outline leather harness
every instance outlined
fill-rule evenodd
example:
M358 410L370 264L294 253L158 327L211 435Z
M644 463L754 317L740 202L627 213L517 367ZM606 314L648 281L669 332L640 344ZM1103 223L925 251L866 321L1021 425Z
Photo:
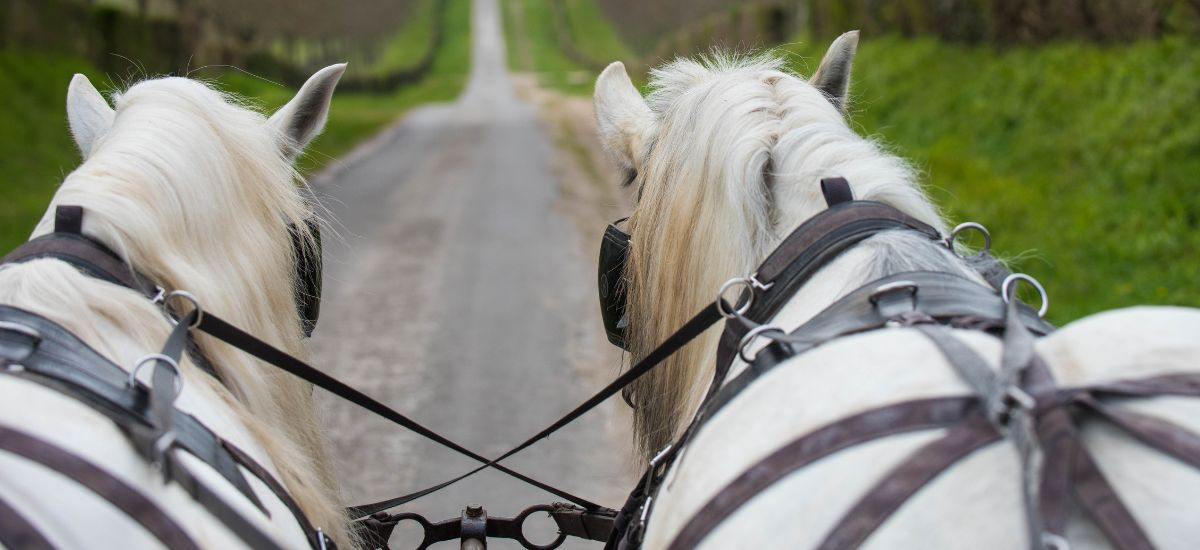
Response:
M1200 374L1180 374L1071 387L1057 386L1044 362L1033 350L1034 338L1055 330L1033 311L1015 300L1005 304L1001 282L1009 275L997 261L983 261L981 274L995 289L950 274L927 272L901 273L870 282L842 298L791 333L770 335L771 343L760 350L741 374L727 381L729 370L747 332L775 315L800 286L837 254L883 230L910 230L945 243L936 230L886 205L852 200L846 180L833 178L821 181L830 209L799 226L764 262L751 278L754 301L741 316L731 317L721 337L713 381L695 416L678 440L655 457L620 512L606 549L639 548L655 495L671 467L693 436L726 405L765 373L793 357L838 337L888 327L913 327L930 340L973 390L974 395L916 400L890 404L834 421L787 443L749 467L711 497L677 533L668 548L675 550L693 548L747 501L808 464L858 444L898 434L940 428L947 433L911 454L857 501L826 534L821 549L856 548L913 495L942 472L975 451L1002 440L1012 440L1021 456L1031 546L1039 548L1062 543L1071 498L1117 548L1151 548L1149 540L1079 440L1077 425L1081 421L1105 420L1146 444L1200 469L1200 437L1177 425L1108 406L1107 400L1171 395L1200 397ZM977 329L1003 339L1006 349L999 374L947 328Z
M708 502L674 539L672 548L691 548L750 497L805 465L860 442L917 430L945 427L946 435L922 448L859 501L825 538L825 548L859 545L915 492L960 458L1001 439L1013 440L1025 459L1042 452L1044 460L1023 461L1031 542L1037 547L1063 533L1071 495L1117 547L1148 548L1148 540L1077 439L1076 421L1102 418L1149 445L1200 468L1200 438L1173 424L1110 407L1105 400L1173 395L1200 396L1200 375L1184 374L1066 388L1056 387L1041 359L1032 351L1032 338L1054 330L1028 308L965 279L941 273L906 273L875 281L854 292L790 334L775 333L742 374L726 382L732 359L756 319L769 320L818 269L852 245L885 230L910 230L944 242L936 230L884 204L852 200L846 181L835 178L821 182L831 208L795 230L749 280L757 299L723 333L713 380L698 412L679 440L655 459L619 514L510 470L497 462L544 438L618 392L718 321L732 307L720 300L709 305L648 356L567 415L498 458L487 460L210 314L195 309L180 320L159 357L176 361L190 344L188 329L200 330L483 464L471 472L417 493L349 509L367 535L388 535L398 517L379 512L430 493L491 466L584 507L564 505L551 513L564 534L601 540L600 531L612 524L607 548L637 548L652 501L669 467L694 434L744 388L787 359L841 336L891 326L911 326L928 336L977 395L895 403L831 423L785 445L744 472ZM178 371L155 367L150 387L127 382L128 375L53 322L16 308L0 305L0 330L0 341L0 364L7 375L19 376L80 399L118 423L138 449L251 546L269 548L275 545L193 478L165 450L180 447L206 462L262 509L237 467L258 476L297 516L315 548L332 548L332 542L309 524L280 483L246 455L173 407ZM29 242L0 263L46 257L61 259L98 278L126 286L159 301L163 291L96 242L79 234L81 214L59 209L55 233ZM184 532L118 486L94 481L98 467L18 430L0 430L0 448L50 466L113 502L170 547L190 547ZM999 375L942 327L976 328L1005 338L1005 355ZM39 547L46 539L0 499L0 544ZM994 287L1009 274L993 260L980 272Z
M182 449L211 467L266 516L270 515L241 472L242 468L261 480L294 515L314 549L334 549L333 542L312 524L280 482L248 454L214 433L196 418L174 407L179 381L177 370L155 367L150 387L133 380L130 373L108 360L70 332L47 318L15 307L0 305L0 328L16 330L0 330L0 373L32 382L78 400L114 422L148 461L162 465L163 474L179 485L251 548L279 548L277 543L187 470L168 450ZM95 464L53 444L13 428L0 428L0 450L21 456L55 470L112 503L169 548L197 548L196 544L155 504ZM120 260L110 249L80 233L82 209L76 206L59 206L56 212L55 231L26 243L0 261L0 265L44 258L59 259L98 279L133 289L160 302L165 291ZM216 378L216 373L185 332L195 319L189 316L179 322L163 352L177 362L185 348L203 370ZM28 526L14 531L29 533L32 526Z

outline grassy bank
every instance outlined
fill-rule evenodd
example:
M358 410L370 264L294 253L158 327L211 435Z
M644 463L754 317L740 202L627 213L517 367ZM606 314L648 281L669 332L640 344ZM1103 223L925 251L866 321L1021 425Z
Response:
M66 87L73 73L84 72L103 92L118 89L124 75L108 77L78 58L0 50L0 95L8 104L0 113L0 145L7 154L0 157L0 198L0 250L6 251L25 240L60 182L80 161L68 131L64 108ZM390 123L416 104L453 99L462 88L469 65L470 0L450 0L445 21L447 26L442 47L429 74L418 83L385 95L336 94L328 125L299 164L306 173L316 171ZM241 95L268 111L290 100L295 91L239 72L208 69L197 71L192 77L210 80L218 87ZM411 51L409 58L417 58L426 47L427 34L404 29L389 47L400 60L400 51Z
M1100 310L1141 303L1200 306L1200 232L1200 113L1194 107L1200 92L1200 53L1194 40L1176 39L1118 47L1066 44L1002 51L882 37L865 37L854 64L852 119L863 133L876 135L921 169L932 195L956 221L976 220L990 227L999 252L1017 258L1014 266L1040 279L1052 294L1051 319L1061 323ZM793 47L795 68L806 75L817 64L824 44Z

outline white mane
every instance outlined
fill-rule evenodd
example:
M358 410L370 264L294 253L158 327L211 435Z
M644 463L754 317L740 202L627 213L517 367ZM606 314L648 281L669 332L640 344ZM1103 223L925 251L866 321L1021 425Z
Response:
M850 182L856 198L885 202L943 231L946 224L921 189L908 165L870 140L857 135L828 96L806 80L783 69L783 61L769 56L743 57L716 55L699 61L681 59L654 70L645 104L651 120L641 151L630 151L641 194L628 228L634 238L629 267L629 316L632 359L641 358L714 298L717 287L730 278L749 274L789 232L826 207L818 182L824 177L841 176ZM635 421L643 451L651 455L672 439L682 423L692 413L709 382L718 332L713 330L644 378L634 390L639 408ZM852 257L888 258L887 262L869 261L844 274L825 301L806 301L813 314L841 294L885 271L922 268L949 269L969 276L971 270L924 241L897 232L870 239ZM620 158L620 143L608 142L610 151ZM597 112L605 108L598 82Z
M303 229L312 209L306 189L292 167L286 145L295 145L262 115L194 80L167 78L138 83L115 98L116 110L111 128L93 142L82 138L73 118L71 122L87 160L66 178L33 236L51 232L55 205L80 205L85 210L83 232L104 243L164 288L191 291L206 309L294 356L306 356L294 301L294 252L287 224ZM309 385L203 335L197 340L226 385L215 382L187 359L182 366L185 389L179 405L222 416L221 402L235 415L217 431L249 428L250 441L240 441L263 463L273 468L309 517L340 545L352 544L318 426ZM0 269L0 301L53 318L124 368L161 346L170 327L157 307L135 292L93 279L56 260L39 260Z

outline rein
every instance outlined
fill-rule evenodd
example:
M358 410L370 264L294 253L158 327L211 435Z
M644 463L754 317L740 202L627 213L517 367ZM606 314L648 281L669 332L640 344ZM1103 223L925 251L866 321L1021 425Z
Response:
M417 434L481 463L460 476L409 494L347 509L366 541L382 547L399 521L415 520L426 530L424 544L455 538L452 532L505 536L516 526L516 539L527 548L556 548L567 535L607 541L608 548L639 547L655 494L669 468L704 422L764 373L789 358L841 336L891 326L915 326L930 336L930 323L995 331L1046 334L1054 329L1030 309L1008 298L1011 282L1026 276L1008 274L996 261L987 262L981 275L997 288L991 289L945 273L905 273L874 281L843 298L791 333L750 320L772 318L800 286L841 252L884 230L911 230L953 249L955 235L967 226L987 232L975 224L965 224L944 238L933 228L885 204L853 200L845 179L833 178L821 181L830 208L794 230L752 275L727 282L710 303L648 355L574 409L513 448L492 459L477 454L370 397L202 309L197 298L179 290L168 293L129 266L106 247L78 233L79 207L59 207L56 232L28 242L0 263L47 257L61 259L97 278L134 289L179 320L162 351L138 362L154 364L150 389L133 383L133 390L145 393L140 421L149 428L132 438L146 449L147 456L227 524L238 522L208 498L202 484L189 482L168 451L178 447L191 451L212 446L196 444L191 423L171 406L179 390L178 364L181 354L192 345L191 330L203 332ZM547 437L621 391L722 319L726 320L713 379L696 415L679 439L656 457L619 513L505 467L498 463ZM545 547L529 543L519 532L524 518L483 520L464 511L463 519L434 524L415 514L388 514L383 512L449 486L490 467L574 503L530 508L549 512L563 535ZM981 388L982 401L972 398L933 400L924 404L903 404L903 416L912 418L877 432L855 434L846 425L871 421L870 417L845 419L828 428L842 434L818 452L821 457L856 443L901 431L964 421L963 427L950 430L943 452L945 468L961 456L1005 436L979 429L996 430L995 413L974 420L980 411L1018 412L1010 398L1026 389L1019 372L986 388L1005 388L999 398ZM707 504L672 545L678 549L693 546L743 502L765 488L740 482ZM784 448L802 447L810 450L767 459L738 479L770 480L816 459L807 438ZM38 328L48 330L48 339L35 330L28 358L44 344L75 352L87 346L44 318ZM1092 408L1114 418L1165 447L1172 433L1093 403ZM5 332L14 332L20 337L34 315L8 307L0 309L25 315L14 324L0 315L0 352L5 351ZM735 353L751 365L741 375L725 382ZM257 475L258 471L245 465L245 456L221 441L224 454ZM93 352L63 362L88 364L107 361ZM333 548L318 528L310 541L317 550ZM192 302L192 309L182 316L170 303L175 297ZM772 341L753 356L746 355L751 344L762 336ZM722 299L728 288L743 287L734 305ZM1106 386L1108 392L1134 392L1135 383ZM1150 395L1161 395L1166 382L1149 381ZM1104 484L1091 477L1093 493L1104 499ZM911 478L928 480L940 470L925 470ZM1070 395L1091 396L1100 390L1086 387ZM1199 456L1186 446L1174 453L1192 458ZM128 399L128 395L108 395L98 401ZM955 365L962 353L946 352ZM235 529L248 543L256 537ZM293 508L299 522L307 523L297 508ZM954 348L941 340L941 350ZM869 414L895 415L895 410ZM1038 408L1046 397L1038 392ZM21 360L4 361L10 368ZM226 476L238 488L237 478Z
M296 358L243 331L210 312L204 311L196 298L183 291L166 292L98 242L80 234L82 209L76 206L60 206L56 212L56 232L31 241L9 254L0 264L47 257L63 260L94 277L135 290L173 314L170 300L177 297L192 302L192 310L179 321L168 342L189 343L190 330L203 332L426 438L479 462L480 466L461 475L425 489L383 501L348 508L348 514L365 526L395 524L394 518L381 512L438 491L490 467L582 507L583 516L590 525L616 523L620 532L622 520L617 512L509 469L498 463L545 438L622 390L719 321L726 319L742 319L757 291L765 297L754 311L763 311L784 299L774 297L794 289L835 255L852 244L886 229L915 229L933 238L938 232L896 210L878 203L854 201L818 216L792 233L764 264L765 285L749 285L736 310L720 296L634 366L576 408L520 444L491 460L481 456ZM160 377L158 365L178 365L178 354L164 353L154 358L156 380ZM842 193L848 198L848 185L842 180L825 184L828 198ZM717 369L720 376L709 389L711 395L718 386L725 369ZM177 444L173 435L165 450ZM763 282L750 276L745 282ZM168 416L160 411L162 420Z

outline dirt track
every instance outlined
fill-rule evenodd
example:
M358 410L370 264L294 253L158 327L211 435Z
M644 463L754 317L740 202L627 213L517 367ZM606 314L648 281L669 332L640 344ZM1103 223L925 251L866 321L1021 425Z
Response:
M615 189L616 174L597 155L588 100L562 97L522 84L518 94L506 67L496 0L475 0L473 15L473 67L468 87L456 103L420 108L313 182L340 229L341 238L326 237L326 286L321 323L311 343L316 365L483 455L495 456L571 408L618 373L621 355L604 340L594 291L595 256L604 224L628 210L628 200ZM327 397L321 401L347 499L355 503L377 500L434 484L469 469L472 462ZM629 463L628 413L617 398L555 436L507 462L512 468L609 506L619 506L638 469ZM467 503L483 504L491 515L511 516L526 506L556 499L499 474L488 471L404 508L437 520L456 516ZM493 548L517 547L495 540Z

